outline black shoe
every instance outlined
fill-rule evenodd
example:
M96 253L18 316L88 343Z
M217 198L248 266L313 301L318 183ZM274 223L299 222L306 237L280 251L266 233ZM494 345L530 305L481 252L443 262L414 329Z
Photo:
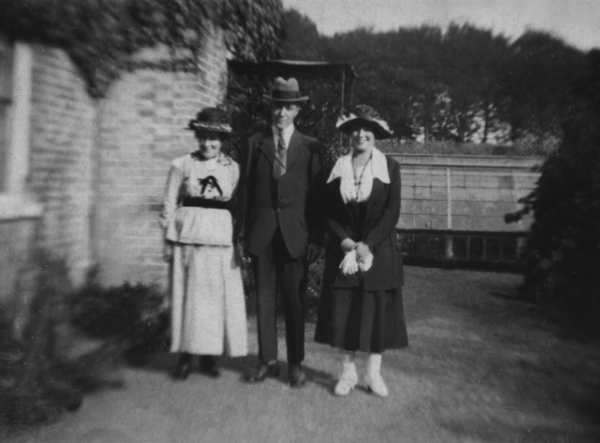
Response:
M176 380L183 380L187 379L191 371L191 364L192 362L191 355L187 354L180 355L177 363L172 373L172 377Z
M278 378L281 371L277 362L272 362L268 363L261 363L259 366L246 376L246 381L250 383L254 383L263 382L267 377Z
M210 355L204 355L200 357L200 366L199 368L200 372L213 378L217 378L221 375L217 363L217 357Z
M306 384L307 380L307 376L300 365L290 365L288 377L290 386L297 388L301 388Z

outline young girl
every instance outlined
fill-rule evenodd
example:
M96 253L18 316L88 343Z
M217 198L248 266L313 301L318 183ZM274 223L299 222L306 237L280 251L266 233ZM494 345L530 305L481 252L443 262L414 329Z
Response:
M239 168L237 163L221 152L223 142L231 132L231 127L224 112L216 108L206 108L190 121L188 129L193 130L199 145L194 152L177 158L171 164L166 188L162 218L165 243L165 257L171 264L171 308L172 326L171 351L180 354L172 375L177 379L186 379L191 371L192 355L200 355L200 370L216 378L219 374L216 357L226 352L231 356L242 356L247 354L247 340L246 315L241 270L234 256L233 233L233 222L230 209L231 201L239 181Z

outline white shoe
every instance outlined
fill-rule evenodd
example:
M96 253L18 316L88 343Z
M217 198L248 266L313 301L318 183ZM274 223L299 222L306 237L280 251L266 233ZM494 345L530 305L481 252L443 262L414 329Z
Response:
M342 373L339 379L334 388L334 393L339 396L345 396L349 394L354 388L358 382L358 377L355 364L353 363L347 363L343 363L343 368Z
M365 377L365 382L369 390L378 396L383 397L388 397L389 393L388 389L380 373L376 372L377 373L367 374Z

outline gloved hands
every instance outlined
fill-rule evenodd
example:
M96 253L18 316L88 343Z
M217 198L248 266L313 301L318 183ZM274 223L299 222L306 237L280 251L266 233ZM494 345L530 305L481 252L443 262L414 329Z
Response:
M368 245L364 244L366 243L358 242L356 249L357 259L360 271L365 272L369 270L372 266L373 262L373 255Z
M341 249L345 252L345 256L339 266L339 268L344 275L351 275L359 271L364 272L368 271L372 267L373 261L373 255L368 245L362 242L356 242L349 238L345 238L340 244Z
M357 260L357 255L355 249L347 251L342 261L339 266L339 268L343 275L352 275L358 272L359 268Z

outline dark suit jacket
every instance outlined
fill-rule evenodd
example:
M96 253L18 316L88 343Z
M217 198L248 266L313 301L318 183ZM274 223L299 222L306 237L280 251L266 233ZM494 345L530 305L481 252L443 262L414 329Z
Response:
M248 252L256 256L270 243L278 226L289 254L293 258L299 258L304 254L308 241L320 242L322 237L322 213L319 194L317 190L318 183L322 180L322 165L323 147L316 139L303 134L295 129L290 140L287 156L287 171L278 181L273 178L273 164L275 152L273 136L271 131L260 132L250 138L246 152L249 158L244 159L245 170L243 174L246 180L245 187L246 196L245 201L245 239Z
M363 284L364 290L382 290L398 288L402 285L402 258L395 237L395 228L400 212L400 169L397 161L387 158L388 169L391 183L386 184L374 178L372 192L366 205L364 225L359 227L342 199L339 191L340 179L336 179L325 186L324 206L329 238L326 253L324 284L330 287L353 287ZM375 257L372 268L363 274L344 276L338 268L344 255L339 243L346 238L367 243Z

